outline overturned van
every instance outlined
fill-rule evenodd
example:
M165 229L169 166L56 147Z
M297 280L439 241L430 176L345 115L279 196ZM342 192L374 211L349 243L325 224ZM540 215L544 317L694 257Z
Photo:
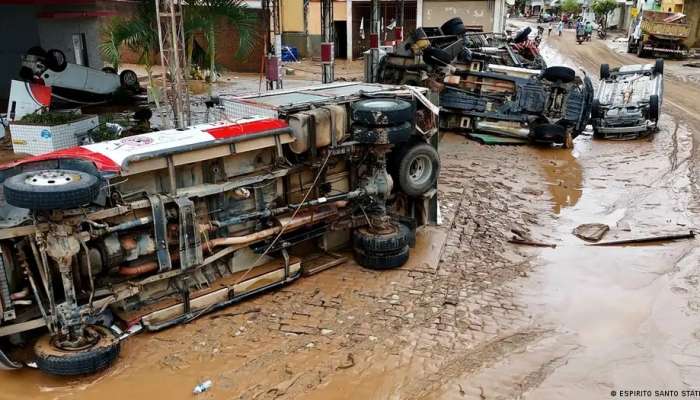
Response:
M436 151L437 111L420 90L381 85L346 83L223 101L226 119L181 130L166 130L78 147L28 158L3 166L0 173L4 197L0 211L0 369L14 369L34 360L44 372L61 375L89 374L112 365L120 351L120 338L112 327L133 331L136 326L152 332L178 324L341 262L335 250L349 248L360 265L374 269L398 268L407 261L416 226L436 221L436 189L440 162ZM21 357L17 347L34 348L33 355Z

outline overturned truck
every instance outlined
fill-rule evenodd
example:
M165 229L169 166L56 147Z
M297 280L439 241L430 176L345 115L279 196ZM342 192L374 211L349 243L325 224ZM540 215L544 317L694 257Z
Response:
M40 369L51 374L68 375L91 373L111 365L120 353L120 339L111 327L156 331L188 320L343 261L342 248L350 248L361 266L376 269L397 268L407 261L416 226L436 220L436 184L440 163L435 147L438 110L417 90L367 84L342 84L271 94L259 99L233 99L221 105L230 113L227 120L179 130L166 130L64 150L26 159L4 166L0 171L5 203L0 208L0 369L18 368L34 360ZM16 350L21 347L34 349L32 356Z

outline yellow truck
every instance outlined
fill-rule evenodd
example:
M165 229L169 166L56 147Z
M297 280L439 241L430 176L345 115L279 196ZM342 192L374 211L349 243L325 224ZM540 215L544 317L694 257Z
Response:
M665 56L673 56L686 57L688 52L685 42L689 35L689 25L685 14L679 13L645 10L638 14L635 20L630 26L628 38L628 53L635 53L640 57Z

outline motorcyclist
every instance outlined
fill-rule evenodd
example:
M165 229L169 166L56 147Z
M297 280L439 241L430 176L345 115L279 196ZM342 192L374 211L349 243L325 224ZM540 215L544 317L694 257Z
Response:
M585 37L585 26L579 22L577 22L576 29L576 37L578 41L580 37Z
M591 21L586 21L584 29L586 36L587 40L588 39L591 37L593 28Z

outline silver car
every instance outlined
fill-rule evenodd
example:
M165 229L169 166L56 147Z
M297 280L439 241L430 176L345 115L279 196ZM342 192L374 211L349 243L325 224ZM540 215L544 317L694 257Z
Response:
M634 138L655 132L657 128L663 96L663 59L657 59L654 64L634 65L625 65L613 69L607 64L602 64L600 70L600 85L591 109L591 118L595 138L614 138L619 139Z

